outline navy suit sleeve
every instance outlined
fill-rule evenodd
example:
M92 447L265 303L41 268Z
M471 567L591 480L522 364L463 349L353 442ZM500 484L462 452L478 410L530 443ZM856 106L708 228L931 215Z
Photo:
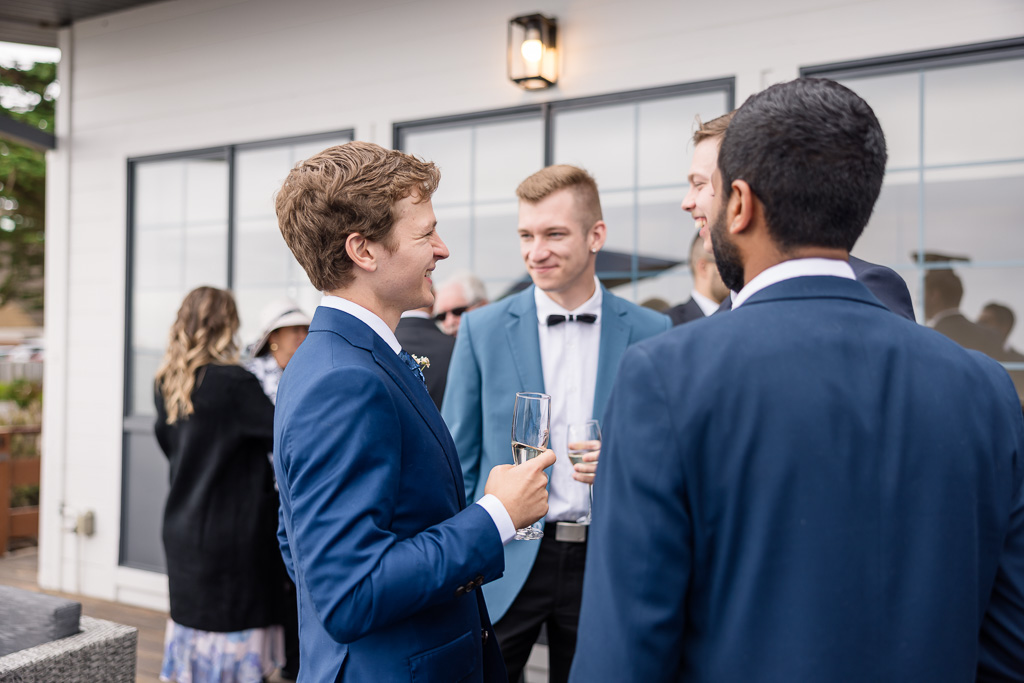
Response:
M640 346L631 348L624 355L604 418L604 437L600 468L593 497L609 504L595 507L588 545L577 648L570 680L579 683L626 681L675 681L680 667L688 588L692 572L692 525L683 487L682 448L673 431L665 388L666 372Z
M1008 409L1013 416L1016 450L1014 479L1015 491L1009 527L992 592L982 625L980 637L980 651L977 681L981 683L1000 681L1024 681L1024 424L1015 393L1007 386Z
M367 367L350 366L327 373L299 399L280 438L291 505L290 552L298 575L312 599L317 616L334 639L345 644L410 617L424 609L455 599L459 586L481 574L486 582L499 577L504 567L503 548L493 521L482 507L474 504L445 519L445 506L430 505L436 491L424 491L423 505L398 497L403 459L401 408L397 406L383 378ZM390 529L399 510L425 509L440 520L411 537L401 539Z
M481 478L486 479L486 475L480 472L483 442L482 425L482 389L481 372L474 348L471 327L473 316L466 314L462 319L451 360L441 413L451 434L460 460L468 503L473 502L474 493Z

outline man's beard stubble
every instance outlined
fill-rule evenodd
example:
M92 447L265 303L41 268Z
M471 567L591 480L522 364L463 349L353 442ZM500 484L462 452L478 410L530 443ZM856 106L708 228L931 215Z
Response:
M725 208L724 204L710 225L709 230L715 259L719 273L724 284L731 290L737 292L744 287L744 267L738 250L728 236L725 226Z

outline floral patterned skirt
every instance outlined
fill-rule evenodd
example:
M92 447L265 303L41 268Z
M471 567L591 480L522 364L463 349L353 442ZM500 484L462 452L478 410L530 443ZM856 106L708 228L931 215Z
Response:
M203 631L182 626L168 619L165 637L165 652L160 677L161 681L173 683L259 683L285 661L283 629L280 625L227 633Z

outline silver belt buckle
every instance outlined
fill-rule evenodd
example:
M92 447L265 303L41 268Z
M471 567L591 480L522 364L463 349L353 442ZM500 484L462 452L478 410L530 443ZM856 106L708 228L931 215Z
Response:
M572 522L555 522L555 540L560 542L581 543L586 542L587 536L587 526Z

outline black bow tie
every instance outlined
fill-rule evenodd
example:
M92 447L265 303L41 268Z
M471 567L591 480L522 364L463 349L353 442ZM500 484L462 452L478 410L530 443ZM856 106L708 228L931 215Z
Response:
M586 314L571 315L565 316L556 314L548 316L546 322L547 326L552 326L560 324L566 321L573 321L591 324L597 321L597 315L584 313Z

